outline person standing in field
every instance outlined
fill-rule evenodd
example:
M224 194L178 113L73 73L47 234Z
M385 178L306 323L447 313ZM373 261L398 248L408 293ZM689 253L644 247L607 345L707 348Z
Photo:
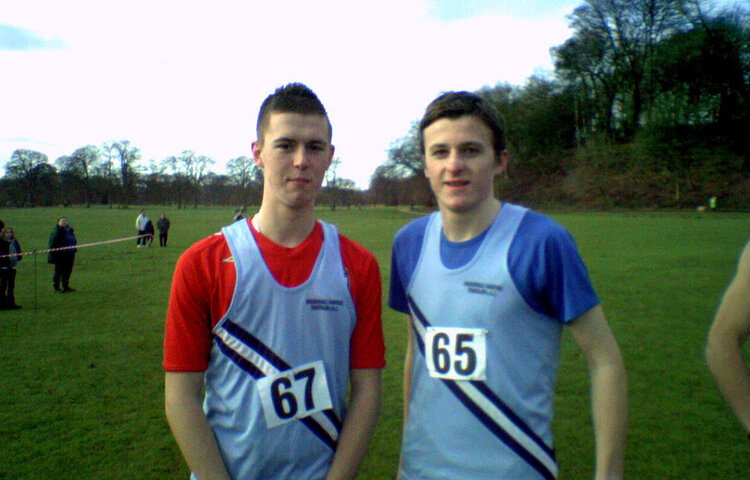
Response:
M148 242L146 227L150 220L143 209L141 209L136 219L135 224L138 234L137 243L137 247L147 246Z
M156 225L159 232L159 243L160 247L166 247L168 239L168 232L171 225L170 220L166 216L162 211Z
M166 412L169 425L195 479L329 480L354 478L376 424L380 404L381 370L385 362L382 330L380 273L374 256L357 243L339 234L334 226L314 218L314 200L333 156L332 131L325 108L313 91L301 84L290 84L279 88L262 103L257 122L257 139L252 146L254 161L264 172L265 180L261 208L251 219L236 222L187 249L175 268L167 319L164 354Z
M419 140L425 171L440 211L413 221L396 233L393 247L389 307L408 315L409 335L404 374L405 421L399 470L400 480L461 479L555 479L558 473L551 429L554 389L559 359L562 328L566 325L583 353L590 375L596 451L595 479L622 479L627 408L626 377L621 355L573 240L566 230L543 215L493 197L494 178L507 167L504 126L498 112L480 96L466 92L449 92L438 97L428 106L419 126Z
M55 250L48 253L48 263L55 264L53 279L53 287L56 292L63 293L76 291L69 284L74 264L77 241L73 228L69 225L67 217L63 216L57 219L57 223L49 239L49 248Z
M718 200L716 195L712 195L709 199L709 208L711 211L715 211L717 207L718 203Z
M21 307L16 304L14 293L17 263L22 260L20 245L16 238L13 228L9 226L0 228L0 309L4 310L11 309L20 309Z
M245 209L244 207L240 207L235 210L235 216L234 216L232 221L235 222L243 220L245 218L244 213L245 215Z
M725 291L709 331L706 352L707 363L721 393L728 403L745 432L750 436L750 370L743 356L742 347L750 334L750 242L744 248L740 256L735 275Z
M153 223L149 218L144 229L146 235L145 239L146 245L147 247L151 247L152 244L155 231Z

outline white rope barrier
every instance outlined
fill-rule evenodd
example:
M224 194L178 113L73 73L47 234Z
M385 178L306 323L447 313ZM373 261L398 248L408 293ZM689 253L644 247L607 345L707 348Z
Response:
M122 242L150 236L149 234L144 234L116 239L80 244L79 245L40 250L35 250L12 254L0 255L0 258L15 256L33 255L42 254L53 252L69 250L90 247Z

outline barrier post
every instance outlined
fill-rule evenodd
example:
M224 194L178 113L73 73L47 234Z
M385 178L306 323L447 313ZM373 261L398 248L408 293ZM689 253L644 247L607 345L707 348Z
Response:
M32 254L34 261L34 268L33 266L34 274L33 276L34 280L34 311L36 314L37 310L37 257L36 250L34 250Z

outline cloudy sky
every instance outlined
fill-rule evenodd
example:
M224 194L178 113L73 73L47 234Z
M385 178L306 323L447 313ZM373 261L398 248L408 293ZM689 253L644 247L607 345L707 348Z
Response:
M499 83L522 85L529 76L551 71L550 49L571 36L566 18L581 1L569 0L381 0L373 3L348 0L200 0L0 0L0 175L15 148L30 148L47 154L51 162L81 146L126 139L141 150L143 167L188 149L216 159L212 170L221 174L228 159L250 154L258 108L265 97L280 85L299 80L314 89L326 106L334 129L334 142L341 162L337 176L352 179L365 189L375 168L384 162L390 143L404 136L438 92L457 89L472 90Z

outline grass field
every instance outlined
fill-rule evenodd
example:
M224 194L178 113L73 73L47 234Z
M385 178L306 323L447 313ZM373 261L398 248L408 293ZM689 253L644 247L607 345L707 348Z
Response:
M78 292L62 295L53 294L51 284L52 267L43 256L26 256L18 270L16 297L23 310L0 312L0 479L187 479L188 473L163 417L162 338L172 271L179 255L193 242L212 233L231 220L231 208L165 209L173 224L168 248L136 249L134 240L79 250L71 282ZM750 445L711 381L702 355L706 332L721 293L731 277L739 251L750 236L749 219L746 214L645 213L552 213L575 237L624 355L629 378L630 412L626 465L628 479L746 479L750 468ZM566 334L556 400L556 440L562 479L591 479L593 453L587 376L582 358ZM0 209L0 218L15 228L23 251L43 250L58 215L67 214L81 244L134 235L135 209ZM393 479L397 461L401 426L401 380L405 330L403 317L383 308L388 364L384 372L383 415L358 479ZM358 210L319 210L320 217L336 223L341 231L372 250L380 261L384 292L388 289L391 236L414 215L386 207ZM160 210L152 207L148 212L155 219Z

